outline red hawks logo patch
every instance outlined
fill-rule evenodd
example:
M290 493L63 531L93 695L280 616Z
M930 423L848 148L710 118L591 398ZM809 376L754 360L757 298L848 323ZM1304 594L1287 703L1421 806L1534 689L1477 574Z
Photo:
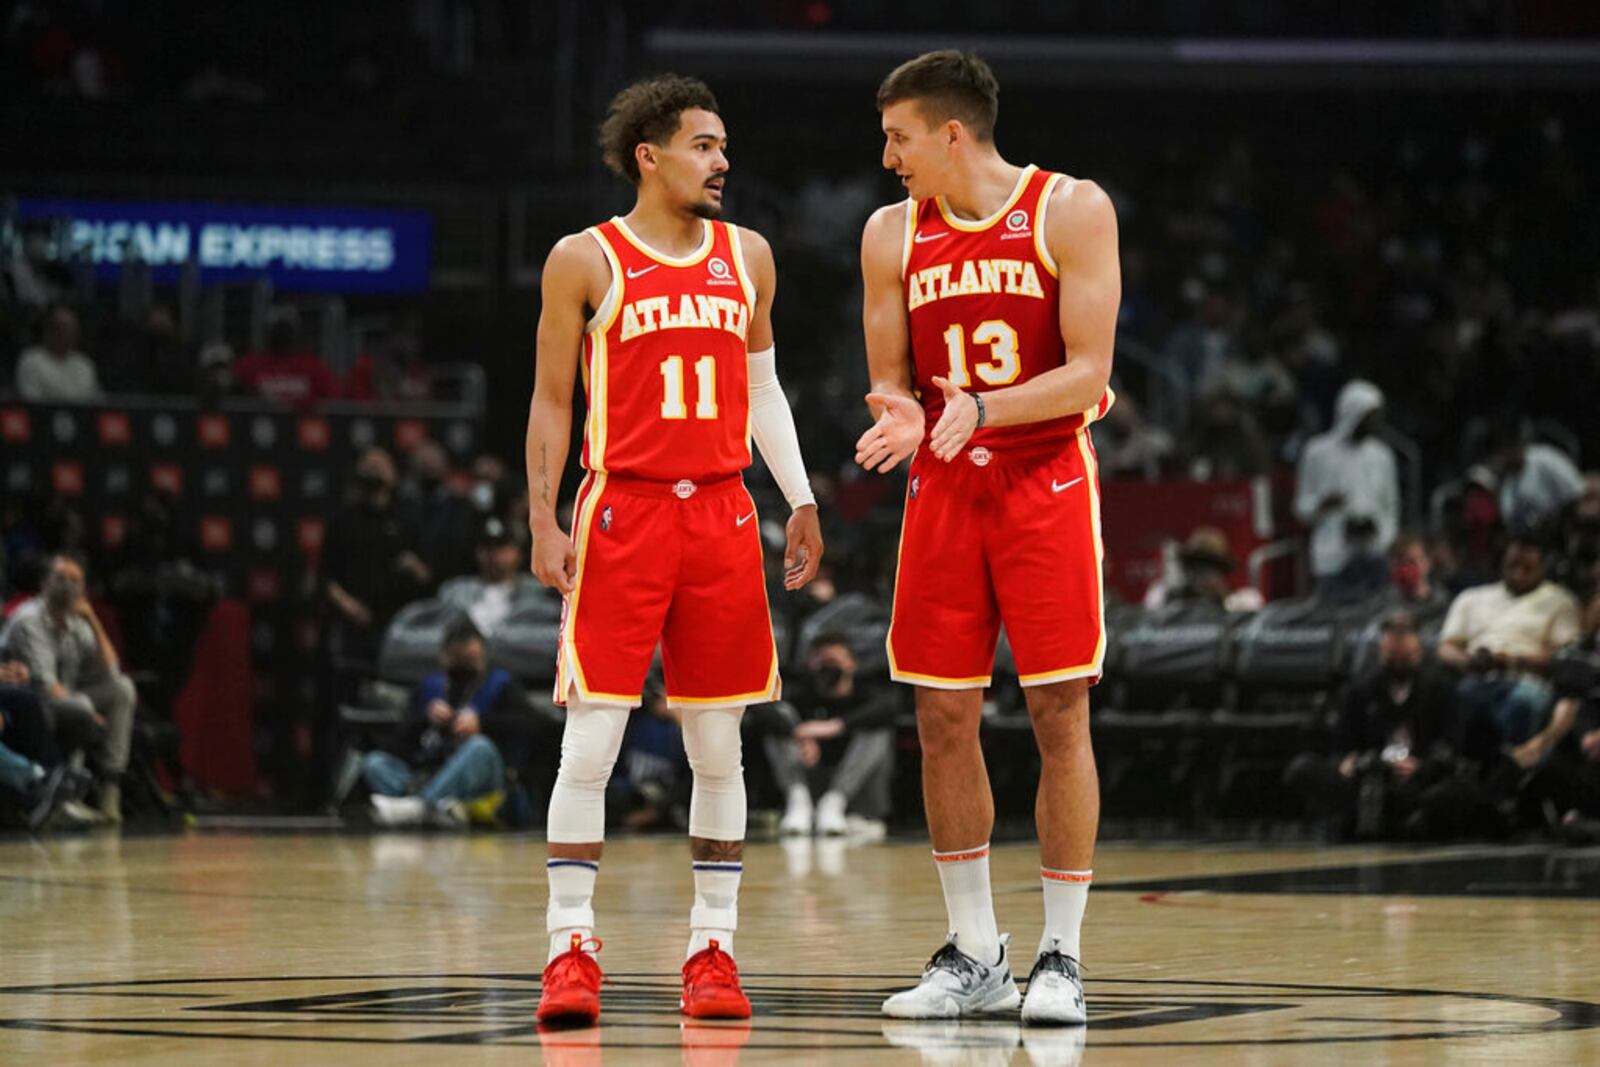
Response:
M110 447L123 447L129 444L131 437L130 420L126 412L105 411L99 415L97 422L99 440L102 445Z
M314 556L320 553L324 539L324 523L321 519L313 518L301 518L297 525L297 542L301 550L308 555Z
M260 501L276 501L282 496L282 482L281 473L277 467L258 465L251 468L249 479L249 491L252 499Z
M81 496L84 491L84 472L83 463L76 461L56 461L52 467L52 484L56 493L63 496Z
M9 408L0 411L0 436L7 444L26 444L31 438L31 424L28 412L21 409Z
M247 582L248 596L254 601L270 601L278 599L281 593L281 579L275 571L268 569L257 569L250 572Z
M182 495L183 491L184 480L182 468L178 464L168 463L154 464L150 469L150 483L153 488L175 495Z
M114 548L121 545L125 539L127 528L127 521L124 515L109 513L101 517L100 524L101 542L105 547Z
M210 414L199 417L197 428L200 447L211 449L227 448L231 439L231 424L227 416L218 414Z
M423 421L412 419L398 420L394 426L394 440L396 449L403 453L409 453L415 450L427 437L427 427Z
M224 552L232 547L232 524L230 519L224 516L206 516L201 519L200 528L200 539L203 550L214 552Z
M330 431L326 419L314 416L309 416L300 419L297 426L297 438L300 448L306 451L321 452L327 450L330 440Z

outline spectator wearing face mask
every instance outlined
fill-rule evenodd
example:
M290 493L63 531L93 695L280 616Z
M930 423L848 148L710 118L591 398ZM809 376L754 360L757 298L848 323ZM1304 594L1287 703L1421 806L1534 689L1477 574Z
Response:
M437 581L472 573L474 569L474 543L478 525L478 516L472 503L452 482L449 459L443 447L431 439L422 441L411 453L408 476L398 489L396 507L403 523L415 533L417 553Z
M327 597L334 614L334 632L347 646L340 651L354 657L375 655L383 629L399 608L424 593L433 575L415 551L415 534L404 524L395 507L396 469L387 451L371 447L358 460L350 496L352 503L329 524L324 545L323 566Z
M1392 448L1378 436L1383 424L1384 396L1371 382L1355 380L1346 384L1337 398L1333 427L1308 441L1300 460L1294 505L1297 516L1311 527L1310 559L1312 573L1322 585L1334 580L1352 556L1349 535L1362 527L1352 525L1352 520L1366 519L1371 525L1371 550L1386 553L1398 529L1400 502L1396 462Z
M25 664L33 685L40 694L62 750L85 749L95 779L100 817L114 824L121 821L121 778L128 765L136 699L134 685L120 669L120 659L85 593L85 565L73 555L59 554L53 558L40 596L17 609L6 632L6 655Z
M1389 552L1388 585L1377 604L1381 609L1400 608L1409 612L1419 625L1440 619L1448 608L1450 599L1447 591L1433 582L1433 562L1423 538L1411 533L1403 533L1396 538Z
M392 827L427 825L464 828L469 822L469 806L492 800L505 789L505 748L518 744L529 723L526 697L507 671L488 668L486 642L469 622L452 625L443 641L440 669L426 676L414 690L410 713L390 751L369 752L363 759L363 775L372 794L373 817L380 825Z
M888 816L887 787L892 768L895 693L858 677L857 662L847 637L829 632L813 640L805 671L782 710L786 734L768 737L765 748L776 779L788 802L779 830L786 834L844 834L848 831L847 810L879 823ZM812 783L822 786L820 798L813 804Z

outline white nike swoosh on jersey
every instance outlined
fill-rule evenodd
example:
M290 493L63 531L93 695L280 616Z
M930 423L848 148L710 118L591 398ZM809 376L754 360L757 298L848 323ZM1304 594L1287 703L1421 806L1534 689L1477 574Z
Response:
M951 231L942 231L935 234L924 234L920 232L914 234L914 242L919 244L939 239L949 235Z
M635 279L644 275L656 269L660 264L655 264L636 271L631 268L626 269L626 274L629 279Z
M1058 483L1052 480L1052 492L1059 493L1085 480L1081 476L1065 483Z
M756 512L752 512L736 520L736 525L741 526L745 525L747 522L755 517Z

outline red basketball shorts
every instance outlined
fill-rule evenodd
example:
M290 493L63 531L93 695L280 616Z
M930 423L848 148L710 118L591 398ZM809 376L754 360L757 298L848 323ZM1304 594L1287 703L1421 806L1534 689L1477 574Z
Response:
M754 504L739 475L706 484L656 482L591 472L581 485L575 507L573 540L577 558L575 589L564 604L555 696L563 704L573 688L584 701L615 706L637 707L657 643L662 646L667 701L674 706L744 705L778 698L778 668L764 581L761 544Z
M1087 432L1063 445L1034 446L1014 453L971 447L946 464L923 449L914 459L908 487L888 648L892 677L899 682L957 690L989 685L999 629L1003 621L1023 686L1100 676L1105 647L1097 467Z

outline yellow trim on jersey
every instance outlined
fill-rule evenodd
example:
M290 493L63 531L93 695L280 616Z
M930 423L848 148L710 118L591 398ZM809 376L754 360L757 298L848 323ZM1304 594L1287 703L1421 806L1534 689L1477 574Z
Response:
M741 239L736 225L725 223L734 260L734 265L746 295L753 316L758 295L754 282L745 262Z
M619 316L625 301L626 276L615 250L602 231L592 226L588 231L595 237L606 257L612 273L613 284L600 310L609 302L609 313L603 322L595 323L587 335L590 341L590 359L586 369L584 382L589 408L585 424L585 434L589 449L589 465L592 470L604 472L604 455L608 437L608 408L609 392L607 335Z
M906 206L906 217L903 235L902 261L900 276L903 283L906 277L914 244L915 235L918 223L919 209L919 203L908 197L905 202Z
M963 679L917 674L900 670L893 666L892 652L890 676L892 681L921 685L925 687L950 690L961 690L975 688L986 688L992 683L992 676L981 676Z
M1116 395L1113 389L1108 385L1102 395L1101 401L1097 401L1095 405L1081 413L1084 419L1084 423L1079 432L1084 432L1092 424L1104 418L1109 412L1116 402ZM1105 403L1105 413L1099 412L1101 402Z
M567 604L567 624L562 633L562 665L569 663L573 675L568 680L570 688L575 687L581 699L614 697L618 699L631 699L624 695L600 694L594 693L588 688L576 648L575 637L590 530L595 510L603 493L606 477L604 471L591 471L585 478L579 489L580 502L573 529L576 566L573 583L574 587ZM590 490L586 497L583 492L586 487Z
M1019 684L1024 687L1036 686L1097 676L1102 673L1101 668L1096 666L1059 671L1028 675L1019 675Z
M1084 462L1085 478L1089 488L1090 507L1095 556L1098 635L1095 651L1089 663L1051 671L1018 675L1019 683L1026 687L1101 675L1106 644L1106 627L1104 613L1103 544L1101 535L1097 464L1093 457L1086 431L1080 430L1075 437Z
M950 689L964 689L990 685L993 674L968 678L954 678L920 674L904 671L898 668L893 648L894 615L893 604L891 604L891 621L884 641L890 668L891 681L921 684L931 688ZM900 580L901 562L906 527L905 511L910 501L910 480L908 480L901 533L897 545L895 574L897 586Z
M1052 195L1066 176L1054 173L1047 181L1037 203L1033 221L1035 251L1041 264L1052 277L1059 277L1059 267L1047 246L1045 230L1047 212Z
M714 246L714 228L710 220L701 219L703 226L703 238L701 246L687 257L672 257L653 249L631 230L622 217L616 216L611 220L621 234L640 252L655 261L667 266L682 267L692 266L704 260Z
M1003 206L993 214L981 220L972 221L960 219L951 212L944 197L937 198L936 203L941 214L946 222L954 229L970 233L981 232L988 229L1010 212L1021 198L1038 167L1030 163L1023 170L1014 189Z
M607 261L611 274L611 280L603 299L585 326L585 333L606 329L614 320L623 303L624 274L619 265L615 252L610 243L598 227L592 226L585 230L599 245Z

